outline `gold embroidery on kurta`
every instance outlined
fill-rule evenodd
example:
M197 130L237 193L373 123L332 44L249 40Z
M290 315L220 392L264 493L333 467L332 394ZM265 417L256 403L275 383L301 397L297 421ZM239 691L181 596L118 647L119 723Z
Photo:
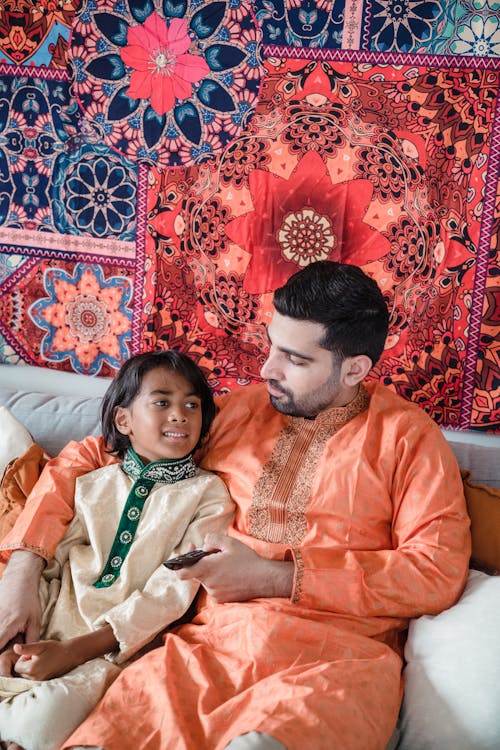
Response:
M307 522L305 512L317 466L324 449L325 444L333 434L367 408L369 401L369 396L365 388L361 386L356 397L345 407L329 409L321 413L313 420L291 417L279 436L270 458L255 486L249 513L250 528L252 536L265 541L296 546L303 540L307 529Z
M295 578L291 601L296 604L300 600L302 593L302 582L304 570L304 565L302 555L300 550L293 550L295 565Z

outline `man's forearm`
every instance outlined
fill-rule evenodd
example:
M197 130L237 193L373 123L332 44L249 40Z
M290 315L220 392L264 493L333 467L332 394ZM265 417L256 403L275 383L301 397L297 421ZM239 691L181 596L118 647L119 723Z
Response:
M21 633L27 642L39 639L41 615L39 592L39 586L40 576L45 564L45 560L31 551L23 550L15 550L11 556L0 582L0 651L12 639Z
M266 593L260 596L271 597L290 598L292 594L294 575L294 563L292 561L266 560L267 574L261 579L264 585L263 589Z
M22 549L13 551L6 566L2 578L5 580L9 578L21 580L26 583L35 580L37 586L41 574L45 566L46 562L44 558L29 550Z

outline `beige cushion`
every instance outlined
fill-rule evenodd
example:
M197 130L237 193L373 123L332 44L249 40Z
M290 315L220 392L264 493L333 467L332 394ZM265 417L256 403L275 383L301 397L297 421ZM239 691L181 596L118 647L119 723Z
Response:
M458 603L436 616L424 616L411 622L405 650L406 666L404 671L405 695L399 724L403 735L397 750L497 750L500 745L500 577L472 570L464 592Z
M24 454L31 444L34 442L30 434L24 426L11 413L5 406L0 406L0 479L10 461Z

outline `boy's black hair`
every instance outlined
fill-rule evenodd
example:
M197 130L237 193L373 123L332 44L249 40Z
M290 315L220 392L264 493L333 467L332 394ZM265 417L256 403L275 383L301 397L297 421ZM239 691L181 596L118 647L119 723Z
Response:
M291 276L286 283L274 292L274 308L282 315L297 319L320 323L325 327L325 336L321 343L322 347L333 352L342 360L350 356L367 355L375 365L383 350L388 331L389 317L386 303L377 283L356 266L332 261L320 261L313 263Z
M177 373L186 379L192 387L195 394L201 399L202 421L200 438L195 448L199 448L208 433L216 412L213 396L207 381L201 369L186 355L174 350L168 350L159 352L148 352L136 355L125 362L105 393L101 408L101 423L103 438L109 452L123 458L130 443L129 437L120 433L115 425L114 416L117 407L129 407L139 392L145 375L152 370L162 368Z

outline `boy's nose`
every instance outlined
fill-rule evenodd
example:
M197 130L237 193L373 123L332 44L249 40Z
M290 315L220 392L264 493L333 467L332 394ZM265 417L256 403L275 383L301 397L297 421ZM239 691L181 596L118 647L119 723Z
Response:
M170 412L169 416L169 420L175 422L184 422L188 419L187 418L183 410L179 408L180 409L174 409Z

